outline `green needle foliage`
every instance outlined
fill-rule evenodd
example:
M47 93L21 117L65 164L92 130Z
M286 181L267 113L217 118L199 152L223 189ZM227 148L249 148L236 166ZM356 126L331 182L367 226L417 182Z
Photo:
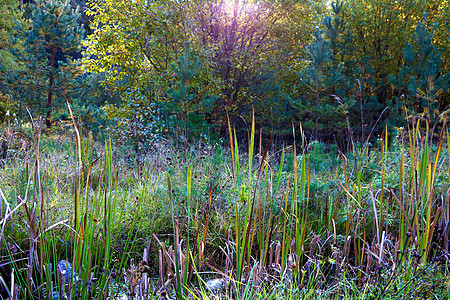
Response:
M326 40L321 31L314 32L314 42L308 47L308 51L310 63L304 72L297 72L302 84L306 86L309 90L293 103L300 117L305 120L304 127L313 132L315 138L319 138L321 134L331 131L338 132L346 129L349 125L347 114L354 104L351 98L347 98L342 88L346 79L343 73L343 65L334 63L334 57L330 45L330 41Z
M204 133L206 128L205 115L210 114L217 99L214 95L203 94L196 78L199 74L202 63L197 57L192 55L189 42L186 42L183 54L176 63L172 64L172 70L176 80L172 88L167 89L167 93L169 97L163 104L170 115L176 117L182 130L182 135L186 141L190 132L197 138Z
M441 68L442 62L441 56L442 54L437 45L433 44L433 39L435 28L431 26L427 25L427 18L425 14L423 21L418 21L412 42L407 41L403 50L404 62L401 67L398 76L390 76L390 82L404 93L403 100L410 109L420 113L423 118L434 122L441 112L440 107L439 98L442 93L450 88L450 73L445 74Z
M72 55L79 50L84 33L83 27L77 23L80 16L79 10L72 10L69 0L55 0L47 1L39 0L29 6L30 13L29 22L22 22L19 29L24 46L23 52L18 49L13 49L18 61L24 65L24 69L11 77L11 85L26 99L24 105L46 117L46 126L51 128L52 120L52 112L59 111L65 107L65 102L71 100L71 96L77 83L75 79L81 72L79 65Z

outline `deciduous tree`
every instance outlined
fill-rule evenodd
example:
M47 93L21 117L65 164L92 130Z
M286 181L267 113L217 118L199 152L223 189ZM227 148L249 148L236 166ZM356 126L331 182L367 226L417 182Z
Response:
M15 21L21 19L22 13L19 6L19 1L13 0L3 0L0 4L0 122L11 105L10 100L12 97L11 92L6 83L6 78L10 73L19 71L20 67L16 59L10 50L15 47L21 48L20 43L14 44L14 39L10 38L18 33L15 29Z

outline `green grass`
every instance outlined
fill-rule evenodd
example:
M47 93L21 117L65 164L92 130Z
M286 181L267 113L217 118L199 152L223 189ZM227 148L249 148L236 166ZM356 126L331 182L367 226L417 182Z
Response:
M229 145L193 144L180 149L163 142L142 157L137 157L113 141L101 144L78 132L78 127L65 135L41 134L37 128L25 130L21 136L28 142L28 151L22 151L12 128L3 128L11 149L0 173L1 228L0 253L0 291L4 297L52 299L52 293L68 293L72 299L102 299L128 293L129 299L141 295L153 300L168 295L189 299L439 299L450 297L449 256L450 177L450 138L445 125L438 139L431 140L431 134L418 123L392 137L384 135L375 147L356 145L347 153L341 153L335 146L305 139L300 128L297 144L271 152L272 146L259 144L253 122L247 145L240 145L230 125ZM76 274L66 285L56 266L61 259L70 261ZM210 278L223 278L226 287L214 294L205 287Z

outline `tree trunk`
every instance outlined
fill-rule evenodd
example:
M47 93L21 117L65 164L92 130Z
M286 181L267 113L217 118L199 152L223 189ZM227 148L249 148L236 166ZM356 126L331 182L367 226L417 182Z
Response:
M54 71L53 73L55 62L55 57L56 49L52 49L51 56L50 76L49 81L48 93L47 106L46 123L46 127L49 128L51 127L51 119L50 121L51 115L51 109L53 92L54 78Z
M47 106L46 122L46 127L49 128L51 127L51 123L50 119L51 115L52 94L53 84L53 73L51 73L50 78L48 95Z

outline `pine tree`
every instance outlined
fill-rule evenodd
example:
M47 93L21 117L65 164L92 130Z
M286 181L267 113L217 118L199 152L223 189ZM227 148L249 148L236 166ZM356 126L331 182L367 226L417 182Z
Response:
M323 35L318 29L314 34L314 42L308 47L309 63L305 71L297 73L302 83L309 88L310 92L293 101L293 105L302 116L299 118L304 119L307 130L314 128L316 137L319 130L323 130L328 139L332 130L340 130L349 126L347 115L349 110L354 104L354 100L346 97L345 86L347 79L342 73L343 63L333 63L334 58L329 41L324 39Z
M327 37L330 39L330 47L333 53L333 56L336 58L338 50L342 58L346 52L345 45L341 40L341 36L343 35L345 27L343 21L341 17L342 13L343 1L337 0L335 4L333 1L331 5L334 14L334 18L328 16L323 19L323 24L325 25ZM337 62L337 59L334 60Z
M172 64L172 69L175 81L173 87L167 91L169 98L164 104L169 113L175 115L177 119L182 121L184 130L184 138L188 137L188 129L199 130L203 129L195 127L205 127L204 116L200 116L200 113L210 113L218 97L208 95L208 93L203 93L195 83L195 78L198 74L203 63L196 57L191 54L190 45L186 41L184 52L176 63Z
M390 81L404 97L407 108L412 109L422 114L425 119L433 119L439 112L439 96L450 89L450 73L446 74L442 74L440 69L442 63L441 54L437 46L432 43L435 28L427 26L427 18L425 14L423 21L418 22L412 42L406 42L405 46L403 49L404 62L400 69L397 77L390 75Z
M355 52L357 49L354 45L353 41L355 37L351 34L351 25L345 19L348 10L348 6L344 6L344 1L337 0L331 3L333 17L328 16L323 19L323 24L326 30L326 34L330 41L330 47L333 54L332 64L335 69L342 65L342 74L345 74L344 86L340 93L336 91L335 95L339 94L341 98L348 98L357 99L359 103L350 108L349 113L349 123L353 124L352 130L360 136L361 140L365 140L365 129L367 124L373 124L379 116L380 111L383 109L373 95L372 91L375 85L372 75L374 71L368 58L364 56L360 60L355 59Z
M331 62L332 54L330 49L330 45L329 41L325 40L321 32L317 31L313 34L315 39L313 44L309 48L309 57L311 62L310 66L306 70L306 75L307 77L303 79L311 90L315 93L316 104L317 108L319 108L321 94L330 88L329 76L328 75L329 67Z
M39 100L36 108L45 112L46 126L51 128L51 114L54 109L69 99L69 94L75 86L75 78L81 73L78 62L70 55L79 50L84 30L77 22L80 16L78 10L71 9L69 0L36 0L35 4L32 4L31 11L30 26L23 28L24 53L16 53L21 56L27 68L26 74L19 74L15 81L16 86L23 85L22 92L33 101Z

